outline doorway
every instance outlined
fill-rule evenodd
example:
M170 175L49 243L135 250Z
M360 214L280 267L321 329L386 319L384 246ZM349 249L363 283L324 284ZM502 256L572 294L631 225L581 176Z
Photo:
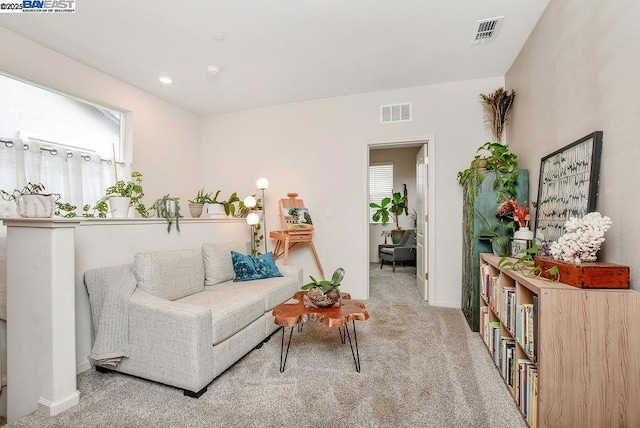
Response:
M433 222L427 221L435 218L429 215L433 204L428 203L433 200L433 155L434 149L433 136L403 141L402 140L367 144L366 151L368 168L373 165L393 164L393 192L404 194L405 188L408 199L407 204L408 208L399 218L399 225L404 229L415 229L417 233L415 247L417 254L415 263L411 270L407 270L414 278L416 287L425 301L433 300L433 284L429 284L429 277L434 278L434 256L429 252L429 248L434 248L433 242L434 234L429 232L433 229ZM369 264L381 262L378 256L378 244L384 243L385 237L390 244L390 238L383 232L388 232L396 227L394 219L385 225L371 222L371 212L367 210L366 256ZM366 192L368 196L371 184L368 175ZM382 268L392 270L391 266L386 265ZM370 288L367 282L367 297ZM368 282L371 276L366 275ZM431 188L429 185L431 176Z

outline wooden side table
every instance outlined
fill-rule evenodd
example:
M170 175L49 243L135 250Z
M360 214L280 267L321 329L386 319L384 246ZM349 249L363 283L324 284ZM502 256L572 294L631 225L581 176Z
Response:
M305 305L304 298L306 291L299 291L292 297L298 302L278 304L273 310L274 323L282 327L282 335L280 359L280 373L284 372L289 351L294 327L298 326L298 331L302 332L302 325L309 320L320 322L329 327L338 327L341 343L345 344L348 338L357 373L361 369L355 320L363 321L368 319L369 315L363 303L358 301L352 301L349 293L341 293L341 306L326 308ZM289 339L285 350L285 327L290 327ZM349 332L349 321L353 327ZM351 337L353 334L353 342Z

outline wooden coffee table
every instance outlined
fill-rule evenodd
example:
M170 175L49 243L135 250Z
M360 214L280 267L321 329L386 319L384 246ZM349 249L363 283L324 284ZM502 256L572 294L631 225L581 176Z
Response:
M297 326L298 332L302 332L302 327L305 322L312 320L323 323L329 327L338 327L341 341L344 345L348 338L357 373L361 370L355 320L367 320L369 316L364 304L358 301L352 301L349 293L341 293L341 305L337 307L321 308L310 305L305 305L304 299L307 293L306 291L299 291L292 297L298 302L278 304L272 311L275 324L282 327L282 335L280 361L280 373L284 372L286 362L292 339L293 329ZM290 331L286 351L284 345L286 327L290 327ZM349 331L349 321L352 326L352 332ZM353 335L353 343L350 336Z

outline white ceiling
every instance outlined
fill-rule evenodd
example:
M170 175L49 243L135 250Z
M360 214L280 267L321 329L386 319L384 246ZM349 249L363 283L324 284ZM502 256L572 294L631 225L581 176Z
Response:
M445 82L505 75L550 0L193 0L186 2L163 0L76 0L76 13L46 13L0 14L0 25L50 48L198 114L207 114ZM476 20L505 16L497 40L481 45L472 45ZM222 72L216 77L209 76L205 68L212 64L219 66ZM170 75L174 83L167 86L158 81L158 75ZM224 41L216 41L215 33L224 33Z

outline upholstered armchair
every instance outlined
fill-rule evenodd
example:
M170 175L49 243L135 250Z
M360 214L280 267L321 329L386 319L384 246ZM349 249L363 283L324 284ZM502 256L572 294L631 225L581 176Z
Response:
M416 237L414 229L406 230L398 244L382 244L378 245L379 255L381 259L381 270L385 261L392 262L392 271L395 273L396 262L400 262L415 261L416 259L416 254L415 239Z

